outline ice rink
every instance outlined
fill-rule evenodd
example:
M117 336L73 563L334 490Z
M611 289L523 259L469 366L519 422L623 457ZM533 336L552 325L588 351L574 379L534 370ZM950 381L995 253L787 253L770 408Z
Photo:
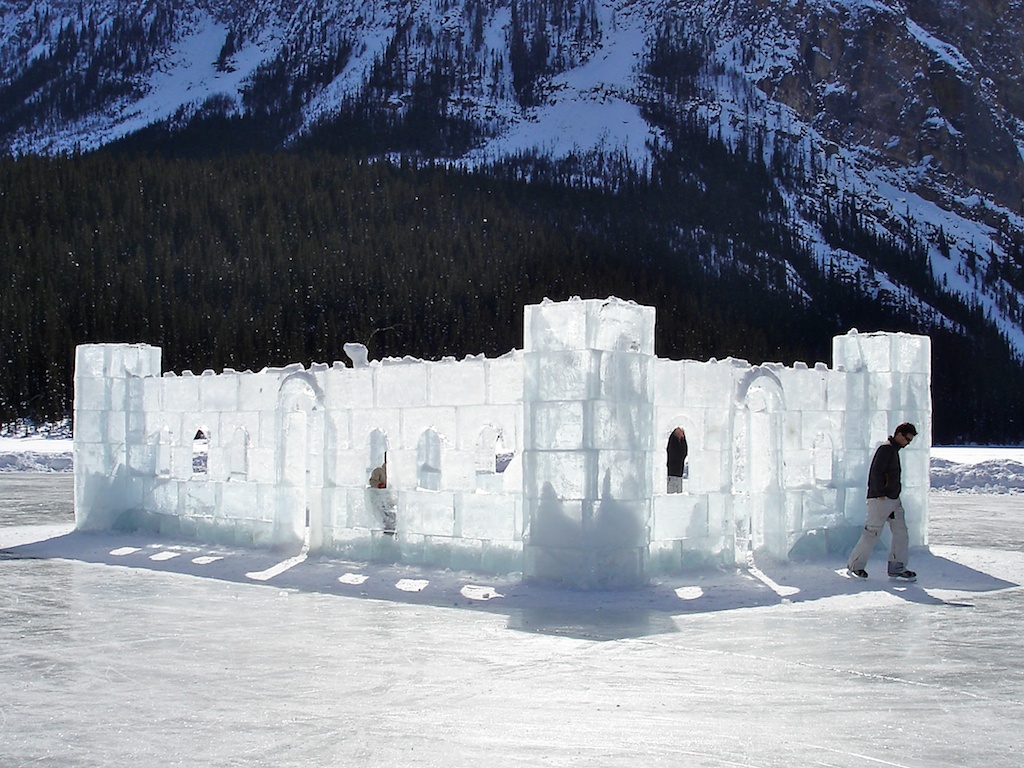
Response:
M17 473L0 476L0 765L66 768L101 766L700 766L902 766L908 768L1021 766L1024 713L1024 496L931 494L931 552L912 555L917 585L892 584L884 576L883 555L875 553L866 583L837 576L842 560L711 571L624 592L564 592L464 574L219 548L127 535L70 533L72 475Z

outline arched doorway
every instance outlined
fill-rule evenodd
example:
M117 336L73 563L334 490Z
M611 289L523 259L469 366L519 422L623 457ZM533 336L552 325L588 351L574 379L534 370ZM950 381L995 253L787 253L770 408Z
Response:
M317 551L322 544L322 472L317 472L317 461L322 461L322 447L315 438L323 433L322 395L312 375L304 372L290 376L282 385L278 397L279 448L277 466L277 508L275 512L274 544L289 546L305 542L310 550Z
M746 563L749 554L762 550L775 557L785 558L787 552L782 473L782 424L784 402L781 384L770 372L758 370L753 377L741 384L740 405L736 412L733 433L733 478L736 563Z

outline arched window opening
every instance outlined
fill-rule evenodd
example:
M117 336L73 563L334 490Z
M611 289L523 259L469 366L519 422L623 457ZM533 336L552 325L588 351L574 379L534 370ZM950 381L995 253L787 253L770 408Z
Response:
M165 426L160 429L157 440L155 463L156 474L158 477L165 478L170 476L172 471L172 450L173 438L169 427Z
M435 430L429 428L420 437L417 448L418 487L427 490L441 490L441 439Z
M199 428L195 434L193 440L192 465L193 475L206 475L208 466L208 457L209 441L207 433L203 428Z
M666 487L667 493L672 494L682 493L684 481L688 476L688 441L684 428L676 425L668 435L666 451L667 482Z
M369 440L369 462L366 468L366 475L368 478L373 471L384 464L389 447L389 442L385 433L379 429L375 429L370 433Z
M815 438L812 449L812 460L814 483L819 486L826 486L832 484L834 468L834 449L831 437L824 433L819 433Z
M228 448L228 457L229 479L244 481L248 476L248 433L245 428L240 427L235 430Z
M500 475L511 461L512 454L505 450L502 430L493 426L489 425L481 430L476 446L475 455L476 487L480 490L498 492L502 491L502 479Z

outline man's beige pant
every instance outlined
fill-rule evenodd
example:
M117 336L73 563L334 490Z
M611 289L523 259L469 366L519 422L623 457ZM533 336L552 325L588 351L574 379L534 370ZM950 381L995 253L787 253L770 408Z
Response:
M863 570L885 524L889 523L892 536L888 560L888 570L890 574L904 570L907 564L909 536L905 520L905 512L899 499L883 498L868 498L864 530L849 559L848 566L849 570Z

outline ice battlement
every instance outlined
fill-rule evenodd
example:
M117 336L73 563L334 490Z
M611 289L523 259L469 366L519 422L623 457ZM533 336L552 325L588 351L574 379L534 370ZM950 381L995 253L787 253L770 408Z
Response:
M428 362L409 357L370 361L363 345L345 345L350 362L241 371L163 373L160 349L144 344L90 344L76 350L74 440L78 529L145 528L171 536L257 547L298 547L363 559L384 559L500 573L522 571L528 578L579 587L614 587L644 583L651 573L678 571L691 565L742 562L752 549L784 560L845 547L862 526L867 466L874 448L902 421L914 421L921 437L903 453L905 500L913 545L926 545L930 408L930 339L906 334L851 332L833 339L833 366L663 359L654 355L655 310L611 297L529 305L524 309L524 348L493 359L479 356ZM676 426L685 429L689 450L681 492L667 494L665 444ZM368 488L368 477L387 457L387 489ZM386 532L381 504L394 511L397 534Z

